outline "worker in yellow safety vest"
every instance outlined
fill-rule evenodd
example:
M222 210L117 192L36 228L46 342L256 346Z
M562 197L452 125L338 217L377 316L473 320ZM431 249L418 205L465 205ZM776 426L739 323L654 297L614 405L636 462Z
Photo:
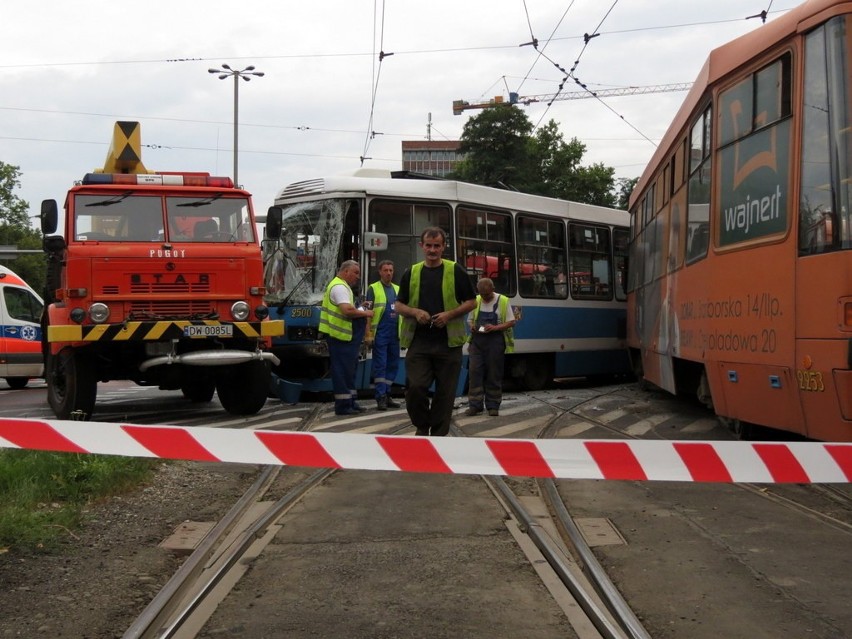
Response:
M458 263L443 259L447 239L445 231L437 226L422 230L420 243L425 260L415 264L402 275L395 309L403 317L400 333L400 347L408 349L405 360L406 372L406 408L418 436L444 436L448 433L463 356L462 349L466 339L465 315L474 308L476 295L471 281L464 269ZM429 390L434 383L434 392L430 399Z
M357 367L359 348L366 331L366 319L373 317L373 310L356 307L352 287L360 281L360 265L355 260L347 260L342 263L336 277L331 280L325 290L320 315L319 332L326 335L329 354L336 415L351 415L365 411L356 403L357 391L355 387L355 376Z

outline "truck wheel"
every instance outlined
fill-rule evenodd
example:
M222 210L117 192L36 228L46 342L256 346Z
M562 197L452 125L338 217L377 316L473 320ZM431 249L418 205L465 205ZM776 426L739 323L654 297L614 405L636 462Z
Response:
M97 391L97 380L93 360L74 350L66 349L57 355L47 354L45 377L47 384L48 402L58 419L67 419L78 416L88 420L93 412Z
M194 403L206 403L211 401L215 392L215 380L211 375L199 374L196 370L194 375L187 375L181 381L181 390L184 397Z
M254 415L265 405L270 382L270 371L266 361L251 361L222 371L217 375L216 388L220 401L227 412L236 415Z
M11 389L22 389L28 385L29 378L25 377L8 377L4 379Z

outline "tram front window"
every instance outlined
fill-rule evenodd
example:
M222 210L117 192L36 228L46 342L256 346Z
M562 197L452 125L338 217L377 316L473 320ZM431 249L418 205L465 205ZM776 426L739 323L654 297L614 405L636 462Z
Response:
M281 237L277 238L268 238L264 243L265 279L268 303L280 303L286 301L293 305L312 305L321 303L325 287L337 272L340 241L344 234L344 216L348 202L342 198L293 204L283 208Z

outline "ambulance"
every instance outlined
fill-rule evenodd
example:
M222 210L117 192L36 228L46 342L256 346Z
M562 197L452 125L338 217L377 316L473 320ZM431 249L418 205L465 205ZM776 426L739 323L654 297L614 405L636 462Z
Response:
M13 389L25 388L30 379L43 377L44 371L41 341L42 333L40 322L43 306L43 300L25 281L8 268L0 265L0 377Z

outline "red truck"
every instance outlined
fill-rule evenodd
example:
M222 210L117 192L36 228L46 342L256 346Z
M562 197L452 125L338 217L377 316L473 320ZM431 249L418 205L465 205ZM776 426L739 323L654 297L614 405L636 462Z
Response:
M117 121L111 148L103 170L88 174L67 193L64 208L64 235L56 234L59 215L56 200L44 200L41 209L41 224L48 263L45 309L41 320L49 405L59 419L85 419L93 414L99 381L131 380L140 385L155 385L164 390L180 390L190 402L209 402L216 391L225 410L236 415L253 415L263 407L270 389L270 364L281 363L268 349L270 337L284 334L283 320L268 320L268 307L264 304L263 269L250 193L234 186L232 179L201 173L152 173L142 165L139 123Z

